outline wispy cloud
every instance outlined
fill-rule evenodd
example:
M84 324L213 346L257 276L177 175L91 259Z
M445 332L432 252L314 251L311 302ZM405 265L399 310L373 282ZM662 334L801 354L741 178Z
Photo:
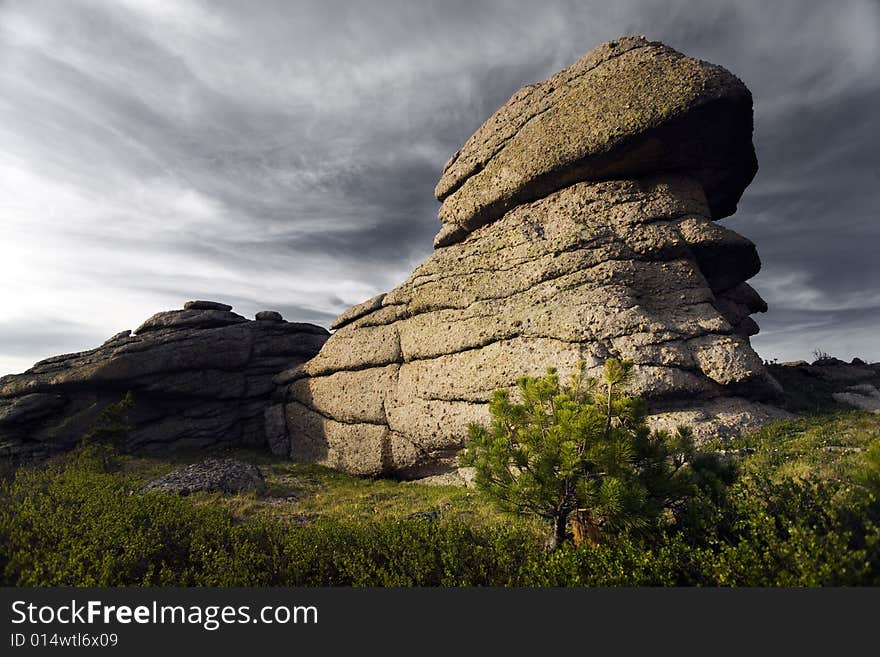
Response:
M350 304L398 284L429 251L438 209L431 192L447 157L513 92L566 66L598 43L625 34L643 34L734 70L755 92L756 140L761 170L729 225L756 240L766 268L755 281L773 307L761 321L769 330L757 343L767 358L797 342L777 330L810 322L796 312L830 313L826 351L857 342L873 330L866 320L848 324L855 309L876 307L878 221L877 128L880 9L875 2L804 3L504 1L403 2L204 2L125 0L9 0L0 5L0 293L5 332L0 331L0 373L60 351L83 349L155 312L195 297L227 299L246 315L268 306L283 309L289 318L323 323ZM880 358L880 352L865 338L866 357ZM45 327L25 340L28 325Z

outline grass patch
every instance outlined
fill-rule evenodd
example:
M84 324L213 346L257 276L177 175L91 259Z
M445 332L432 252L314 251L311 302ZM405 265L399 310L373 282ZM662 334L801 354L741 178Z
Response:
M0 570L4 585L33 586L158 586L602 586L673 585L800 586L880 585L880 416L855 412L776 423L722 447L738 455L739 476L720 498L696 500L680 515L682 520L650 535L622 532L593 547L566 546L552 553L542 550L543 528L521 517L502 515L474 490L354 478L319 466L280 461L260 452L240 451L223 454L256 462L265 473L268 486L260 495L195 494L185 497L157 492L137 493L144 483L202 458L205 454L101 456L87 447L36 466L20 467L13 478L0 483Z
M218 506L228 511L236 521L271 519L287 524L300 524L314 520L328 520L342 522L385 522L418 515L433 516L444 522L461 522L483 525L513 524L538 536L544 527L538 522L528 517L513 517L500 511L488 500L471 489L455 486L440 486L383 479L359 478L319 465L282 460L257 450L230 450L222 455L258 464L265 478L267 488L260 494L248 492L238 494L198 493L189 496L197 506ZM163 475L205 458L203 451L172 455L124 455L119 458L119 467L130 479L133 486L143 485Z
M880 440L880 416L869 413L850 411L818 416L813 416L772 423L755 432L724 444L714 444L718 448L741 450L751 453L743 463L743 471L747 473L764 473L776 481L791 479L848 483L870 445Z

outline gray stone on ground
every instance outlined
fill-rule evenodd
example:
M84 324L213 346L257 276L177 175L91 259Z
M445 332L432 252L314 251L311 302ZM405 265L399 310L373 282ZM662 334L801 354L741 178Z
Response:
M455 470L448 470L440 474L432 475L428 475L418 479L406 480L403 483L434 486L442 486L475 487L474 478L476 469L468 467Z
M258 321L280 322L283 321L283 316L279 312L275 311L268 310L264 310L256 313L255 318Z
M862 410L880 414L880 391L876 386L866 383L848 387L845 391L834 393L832 395L833 399L838 402Z
M261 470L254 464L229 458L210 458L165 475L143 487L142 492L154 490L185 495L197 492L212 492L233 493L245 491L259 491L264 488L265 482Z

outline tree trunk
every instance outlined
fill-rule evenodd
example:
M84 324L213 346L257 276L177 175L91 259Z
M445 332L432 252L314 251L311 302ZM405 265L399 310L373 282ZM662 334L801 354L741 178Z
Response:
M566 531L568 512L560 512L554 519L554 531L550 546L550 550L555 550L562 546L566 538Z
M600 540L601 534L598 524L588 509L577 509L572 516L572 524L574 544L578 546L586 544L592 547L597 546Z
M606 413L605 440L609 438L611 432L612 416L612 402L613 384L609 383L607 386Z

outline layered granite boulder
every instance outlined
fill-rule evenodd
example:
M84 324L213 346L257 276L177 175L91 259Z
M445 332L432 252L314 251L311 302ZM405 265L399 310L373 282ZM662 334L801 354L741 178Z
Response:
M273 377L292 364L306 361L317 353L330 334L316 325L284 322L278 313L259 313L257 322L232 312L230 305L194 300L180 310L161 312L148 319L137 330L119 333L94 350L48 358L24 373L0 378L0 457L38 457L72 447L89 428L104 408L131 392L134 400L125 420L131 425L128 447L161 448L202 448L217 445L265 445L264 410L274 390Z
M748 89L730 72L637 37L605 44L545 82L523 88L489 119L447 164L437 188L442 226L433 253L401 286L345 311L332 325L335 332L315 358L276 377L281 388L265 422L275 453L319 462L357 474L418 478L450 471L467 435L467 423L488 421L488 401L494 389L513 386L520 375L541 375L552 365L564 376L582 360L597 375L608 356L636 362L635 392L648 399L656 426L692 423L699 436L731 435L784 414L763 403L781 392L748 341L758 329L751 316L767 306L746 281L761 269L754 243L714 221L731 213L757 168L752 141L752 101Z
M751 93L737 77L719 66L689 58L667 46L638 37L628 37L599 46L570 67L539 83L522 88L478 130L447 163L434 193L442 203L439 216L444 225L435 242L436 247L452 244L478 227L494 221L516 205L540 199L575 182L638 178L662 171L686 171L703 189L713 220L733 214L741 194L758 169L751 138L753 126Z

